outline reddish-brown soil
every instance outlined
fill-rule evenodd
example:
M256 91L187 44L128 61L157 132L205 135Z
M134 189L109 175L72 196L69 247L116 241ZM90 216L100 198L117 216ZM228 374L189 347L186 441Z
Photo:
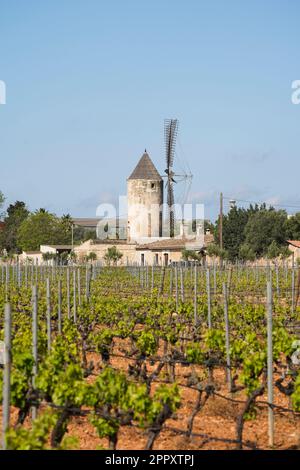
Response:
M237 444L219 441L216 439L229 439L236 440L236 420L243 405L238 403L234 403L218 396L211 396L194 420L193 433L201 433L209 437L188 437L168 429L162 431L154 444L154 450L197 450L235 449ZM275 449L295 449L300 448L300 416L293 413L285 413L276 409L275 414ZM100 439L95 429L89 422L88 417L73 417L69 423L67 436L75 437L78 443L76 448L83 450L94 449L105 449L108 445L107 439ZM257 409L257 414L256 418L245 422L243 436L243 442L248 443L250 447L255 445L260 449L269 449L268 440L268 408L261 404ZM182 431L186 430L187 422L195 404L198 392L189 388L181 386L181 405L174 416L166 422L166 426ZM117 449L132 450L144 449L147 441L147 431L133 426L123 426L119 431ZM245 393L241 391L231 395L227 389L224 370L214 369L214 384L218 393L230 399L245 400ZM186 384L187 375L191 373L191 367L176 365L176 381L182 385ZM133 364L133 360L117 357L112 357L111 362L112 366L120 370L127 371L129 362ZM289 408L289 399L274 388L274 404ZM102 366L100 358L97 354L89 354L88 360L93 360L96 372L100 370ZM205 378L205 371L199 367L194 367L195 372ZM16 421L17 411L12 408L12 424ZM267 401L266 393L257 400ZM123 346L119 344L115 351L119 353ZM25 425L30 426L29 418ZM162 379L167 377L162 374ZM149 370L154 369L150 365Z

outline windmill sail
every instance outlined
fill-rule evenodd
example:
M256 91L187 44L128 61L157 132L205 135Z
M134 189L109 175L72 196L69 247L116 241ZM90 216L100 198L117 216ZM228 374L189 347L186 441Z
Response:
M170 237L174 237L174 226L175 222L174 209L174 192L173 183L177 183L174 179L174 173L173 168L176 139L178 131L178 119L166 119L164 125L165 148L166 162L167 167L165 171L167 175L167 194L168 216L169 221Z

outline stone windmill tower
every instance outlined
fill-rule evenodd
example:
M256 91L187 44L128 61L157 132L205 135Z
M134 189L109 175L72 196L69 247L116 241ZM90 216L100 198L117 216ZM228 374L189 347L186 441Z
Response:
M128 225L127 234L128 241L134 241L142 243L152 236L157 238L162 236L163 184L163 181L148 154L146 149L136 167L127 180Z

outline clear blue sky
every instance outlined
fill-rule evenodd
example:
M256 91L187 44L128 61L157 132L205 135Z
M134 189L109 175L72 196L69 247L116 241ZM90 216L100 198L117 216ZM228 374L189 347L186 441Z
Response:
M194 176L190 197L206 204L206 218L216 217L219 192L244 200L271 201L284 205L300 205L300 160L299 156L300 106L291 104L291 82L300 78L300 4L299 0L254 0L246 2L239 0L108 0L62 0L40 1L0 0L0 79L7 83L7 105L0 105L0 188L7 198L7 203L23 199L32 210L43 207L59 214L68 212L77 216L95 216L96 204L113 200L126 191L126 180L146 147L159 170L164 171L163 138L163 119L176 116L180 121L180 136L179 157L187 159Z

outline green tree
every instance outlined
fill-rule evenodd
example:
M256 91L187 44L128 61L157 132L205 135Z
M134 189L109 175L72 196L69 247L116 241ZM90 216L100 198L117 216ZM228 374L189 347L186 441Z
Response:
M266 255L268 259L274 259L279 257L281 252L280 247L275 241L274 239L271 244L269 246L267 250Z
M206 249L206 254L210 257L220 257L225 259L228 257L227 254L226 250L222 249L217 245L213 243L212 243L208 245Z
M206 219L205 221L204 219L204 232L205 234L207 230L210 230L211 234L214 234L215 230L215 226L211 221Z
M7 214L4 220L5 224L3 231L0 234L0 245L3 250L5 248L8 253L19 253L21 250L17 243L17 233L19 228L22 223L28 216L29 212L24 202L20 201L16 201L15 204L10 204L7 210Z
M109 228L108 223L106 223L103 229L106 234L106 238L108 238L108 230Z
M74 240L75 244L79 242L81 242L89 240L94 240L97 238L95 229L88 229L84 227L80 226L74 226L74 231L73 236L74 234Z
M272 208L268 210L264 209L260 210L250 216L244 231L245 239L245 243L252 248L257 257L266 255L269 247L272 243L274 241L277 245L282 247L286 245L286 227L287 215L285 211L281 210L277 211Z
M108 248L104 257L104 259L107 263L109 266L112 261L115 265L123 256L123 254L115 247L117 246L113 246Z
M73 222L72 218L70 214L66 214L61 217L58 223L58 235L59 243L64 244L71 244L72 238L72 228Z
M255 253L251 246L247 243L243 243L240 247L239 252L239 259L243 260L244 261L254 261L256 257L255 254Z
M28 250L37 250L43 244L61 244L61 223L59 218L43 209L29 215L21 224L17 232L17 243L20 248L25 251Z
M245 247L241 248L244 244L246 238L245 233L246 225L252 216L261 211L266 211L266 204L259 205L257 204L253 205L251 204L247 209L243 208L239 208L235 206L231 208L228 214L223 215L223 248L226 250L228 258L232 261L238 258L242 259L245 254ZM219 232L220 222L218 218L216 222L214 230L214 236L217 244L219 244ZM248 249L247 250L249 255L252 256Z
M54 260L56 258L56 254L55 253L45 252L47 253L43 253L42 256L43 260L46 261Z
M239 250L245 239L244 230L249 218L249 211L243 208L232 207L228 214L223 216L223 246L227 253L229 259L233 261L239 257ZM218 220L215 227L215 238L219 243L219 220Z
M182 259L186 261L191 260L196 260L200 261L202 258L202 256L198 253L196 251L185 249L183 249L181 253L182 255Z
M286 234L288 239L296 240L300 240L300 212L298 212L291 217L287 219L286 224Z
M94 252L90 252L86 257L86 261L95 261L97 258L97 254Z
M291 255L292 254L288 247L283 245L279 245L273 240L271 244L269 246L266 253L267 258L273 260L277 258L285 258Z

